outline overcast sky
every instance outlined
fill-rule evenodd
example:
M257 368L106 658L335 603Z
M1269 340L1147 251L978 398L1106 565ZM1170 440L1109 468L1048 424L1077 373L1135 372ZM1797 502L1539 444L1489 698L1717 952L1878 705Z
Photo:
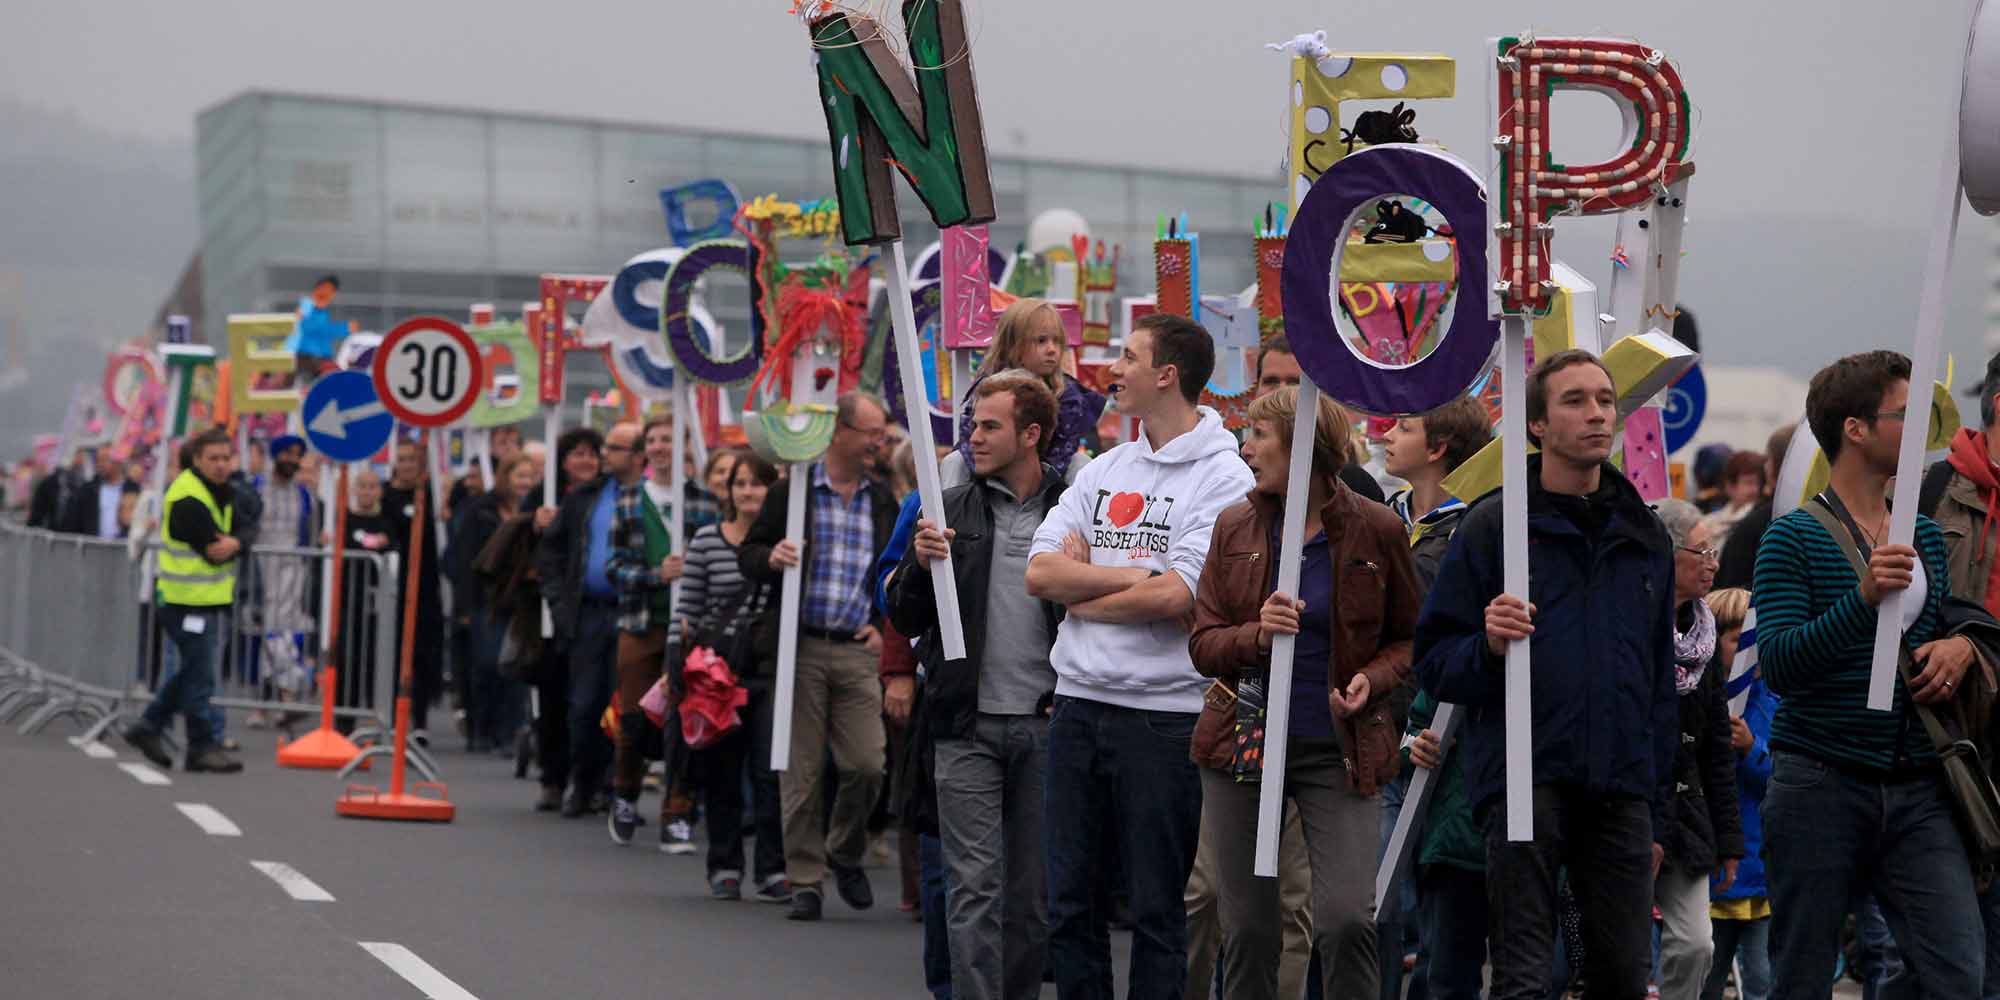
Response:
M1698 113L1684 300L1704 310L1704 329L1729 332L1708 353L1808 373L1840 350L1907 345L1931 197L1955 108L1970 0L1689 0L1680 4L1560 0L1204 0L967 0L988 140L994 152L1273 177L1284 152L1286 59L1262 45L1323 28L1337 50L1444 52L1459 59L1457 99L1422 103L1417 123L1423 134L1478 163L1486 124L1485 38L1502 33L1621 35L1662 49L1679 64ZM0 66L0 95L115 132L186 142L198 110L250 87L809 136L823 134L803 29L786 12L789 0L540 1L206 0L186 5L114 0L8 0L13 43ZM1992 223L1967 213L1960 244L1951 344L1963 371L1982 362L1983 303L1994 262ZM1572 163L1609 151L1616 138L1608 103L1577 95L1569 110L1584 127L1558 133L1554 150ZM1556 251L1600 283L1607 277L1608 231L1565 222Z

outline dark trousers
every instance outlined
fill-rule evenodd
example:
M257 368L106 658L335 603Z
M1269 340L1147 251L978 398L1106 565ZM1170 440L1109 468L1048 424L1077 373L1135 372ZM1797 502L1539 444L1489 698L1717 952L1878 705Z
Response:
M1972 876L1942 783L1931 777L1889 782L1862 780L1802 753L1776 752L1762 813L1772 912L1771 947L1776 999L1825 997L1832 986L1833 956L1849 899L1859 891L1871 892L1881 907L1889 928L1926 1000L1978 1000L1984 971L1984 935Z
M545 644L535 679L538 707L535 723L537 735L538 763L541 785L559 789L567 783L571 764L568 711L569 701L569 672L567 654L551 639Z
M568 718L571 761L570 776L573 792L586 797L598 792L612 755L612 745L602 730L601 719L616 689L617 610L615 606L586 603L581 608L568 652L569 680Z
M923 833L919 838L920 877L924 938L922 958L926 988L934 1000L952 1000L953 992L946 911L948 892L948 874L943 863L940 837Z
M189 758L219 739L219 731L210 720L214 710L210 703L216 681L216 661L226 620L224 607L205 609L160 606L156 615L166 642L164 650L165 675L155 696L142 715L143 724L155 731L167 731L176 713L184 718Z
M711 877L720 872L743 873L745 858L742 836L745 810L743 774L747 766L755 839L753 872L756 885L785 871L781 801L778 776L770 767L773 709L771 692L751 687L749 701L741 711L743 725L713 745L692 752L691 767L702 790L708 838L707 871Z
M1515 844L1507 839L1504 805L1495 805L1487 815L1487 883L1493 975L1491 1000L1545 1000L1550 994L1555 943L1558 869L1566 869L1581 914L1586 956L1585 976L1589 1000L1641 1000L1646 992L1651 962L1652 834L1648 803L1638 798L1602 795L1563 785L1539 785L1534 788L1535 839Z
M468 631L466 674L469 682L468 735L474 747L509 748L521 724L524 696L520 681L501 675L499 658L509 623L483 608L473 615Z
M1483 969L1486 961L1489 912L1484 874L1445 864L1424 865L1417 878L1418 918L1423 928L1425 984L1429 1000L1479 1000L1482 990Z
M1098 866L1100 839L1108 828L1116 830L1134 924L1128 995L1156 1000L1180 1000L1186 984L1186 927L1183 890L1192 869L1200 822L1202 794L1198 770L1188 756L1196 713L1135 710L1086 699L1058 696L1049 728L1044 837L1049 895L1050 952L1059 994L1065 1000L1110 1000L1113 994L1106 909L1100 902L1106 872Z
M653 728L640 706L640 702L660 677L666 651L666 627L662 625L640 633L621 632L616 639L616 707L620 723L613 768L613 790L621 798L634 803L640 797L646 764L643 747L647 729ZM662 797L661 821L665 822L672 795L670 787ZM679 734L678 718L668 718L671 737Z

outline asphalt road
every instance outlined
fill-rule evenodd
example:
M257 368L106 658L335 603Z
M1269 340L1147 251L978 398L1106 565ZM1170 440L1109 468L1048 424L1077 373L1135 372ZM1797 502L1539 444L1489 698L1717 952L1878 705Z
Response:
M458 817L450 824L407 824L340 818L333 811L342 784L329 773L279 769L272 735L231 727L246 744L239 776L163 772L170 784L146 785L120 766L144 761L119 741L113 758L93 757L68 741L75 731L62 721L32 737L0 726L0 970L0 996L54 998L448 998L651 997L923 998L920 927L896 908L898 877L892 868L871 869L878 905L857 913L829 895L824 922L800 925L783 919L783 906L707 899L701 856L670 857L657 851L657 827L649 824L629 848L610 844L602 817L568 820L530 811L534 784L512 779L510 762L444 750L438 755ZM425 993L361 943L398 945L439 977ZM332 900L297 900L253 862L287 864ZM209 833L177 804L206 806L241 835ZM658 800L649 795L641 814L656 815Z

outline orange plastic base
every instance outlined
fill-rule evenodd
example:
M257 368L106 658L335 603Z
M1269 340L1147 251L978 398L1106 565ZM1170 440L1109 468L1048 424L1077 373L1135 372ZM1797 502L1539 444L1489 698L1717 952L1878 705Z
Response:
M351 817L408 821L451 822L455 815L455 806L445 798L446 790L444 784L416 781L409 786L413 790L407 794L379 791L371 786L350 786L336 804L336 814ZM435 789L435 796L417 794L424 789Z
M362 752L360 748L345 736L333 729L315 729L300 738L280 745L275 756L279 766L308 769L338 769L344 767ZM372 760L363 760L358 768L365 770L372 764Z

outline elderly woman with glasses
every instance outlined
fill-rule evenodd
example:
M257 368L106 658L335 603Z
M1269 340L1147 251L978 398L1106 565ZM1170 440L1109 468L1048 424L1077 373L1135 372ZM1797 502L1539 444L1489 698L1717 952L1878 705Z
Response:
M1709 911L1711 875L1719 872L1717 888L1725 891L1733 882L1745 848L1738 809L1735 760L1725 684L1729 667L1718 642L1716 618L1704 599L1712 588L1719 560L1711 529L1695 505L1671 497L1655 507L1674 544L1676 614L1674 624L1676 686L1680 696L1680 741L1674 769L1674 797L1665 812L1665 828L1654 833L1665 854L1656 884L1656 899L1663 921L1660 948L1661 1000L1695 1000L1700 996L1714 952Z

